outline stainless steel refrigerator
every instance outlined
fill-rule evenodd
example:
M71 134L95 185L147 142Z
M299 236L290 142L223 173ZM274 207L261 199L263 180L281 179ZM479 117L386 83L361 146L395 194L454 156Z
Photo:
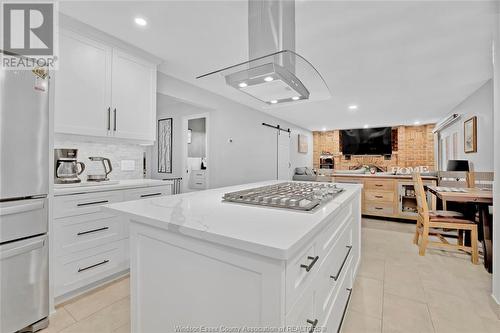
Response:
M49 149L48 78L43 79L30 70L0 70L0 248L0 333L10 333L26 328L36 330L46 325L49 310L48 285L48 211L47 206Z

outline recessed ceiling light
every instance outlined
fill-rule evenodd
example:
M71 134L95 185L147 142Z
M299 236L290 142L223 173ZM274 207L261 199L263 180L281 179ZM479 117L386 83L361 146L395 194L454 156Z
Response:
M242 88L249 86L248 85L248 84L244 82L242 82L237 85Z
M266 78L265 76L264 81L269 82L274 80L274 78L270 76L267 77Z
M369 128L369 125L364 125L363 128L365 129Z
M351 110L357 110L358 108L358 106L356 105L349 105L348 109Z
M136 17L134 20L137 25L141 26L145 26L147 25L147 21L143 18L139 17Z
M293 99L291 100L296 100L294 101L299 100L300 97L296 96L295 96L291 98Z
M326 128L322 128L322 131L325 132L326 130Z
M279 102L276 100L271 100L270 102L271 104L275 104Z
M420 125L420 121L416 121L415 120L414 125Z

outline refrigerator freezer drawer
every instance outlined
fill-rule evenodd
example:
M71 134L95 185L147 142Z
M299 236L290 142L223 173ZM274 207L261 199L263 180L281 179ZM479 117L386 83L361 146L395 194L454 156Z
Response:
M23 240L0 245L0 297L0 332L4 333L17 331L48 316L48 243L46 235L43 235Z
M0 202L0 243L2 243L31 236L47 233L48 224L47 223L48 218L47 211L47 198L41 198L39 199L28 199L4 202Z

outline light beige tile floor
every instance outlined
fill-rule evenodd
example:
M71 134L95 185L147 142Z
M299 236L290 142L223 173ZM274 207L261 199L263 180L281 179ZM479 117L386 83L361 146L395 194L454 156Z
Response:
M413 225L409 224L368 219L364 219L362 233L362 259L348 312L343 327L343 333L400 332L456 332L479 333L500 332L500 309L491 299L491 278L482 265L472 265L468 256L458 253L431 250L423 257L418 256L417 248L412 243ZM56 312L50 318L50 326L42 333L123 333L130 332L129 278L124 278L57 307Z

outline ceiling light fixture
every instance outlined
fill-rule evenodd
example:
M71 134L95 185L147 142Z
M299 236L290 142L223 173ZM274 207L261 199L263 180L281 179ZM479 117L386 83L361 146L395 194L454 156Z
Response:
M358 108L358 106L356 105L351 105L347 108L349 108L349 110L357 110Z
M266 78L265 76L264 81L269 82L273 81L275 79L273 77L269 76L267 77Z
M247 83L243 82L242 82L237 85L241 88L247 87L249 85Z
M300 97L299 96L296 96L292 97L292 101L293 99L295 101L300 99Z
M271 104L275 104L279 102L276 100L271 100L270 102Z
M368 129L369 127L369 125L364 125L363 127L364 129Z
M139 17L136 17L134 20L137 25L141 26L145 26L147 25L147 21L143 18Z
M420 121L416 121L415 120L414 125L420 125Z

